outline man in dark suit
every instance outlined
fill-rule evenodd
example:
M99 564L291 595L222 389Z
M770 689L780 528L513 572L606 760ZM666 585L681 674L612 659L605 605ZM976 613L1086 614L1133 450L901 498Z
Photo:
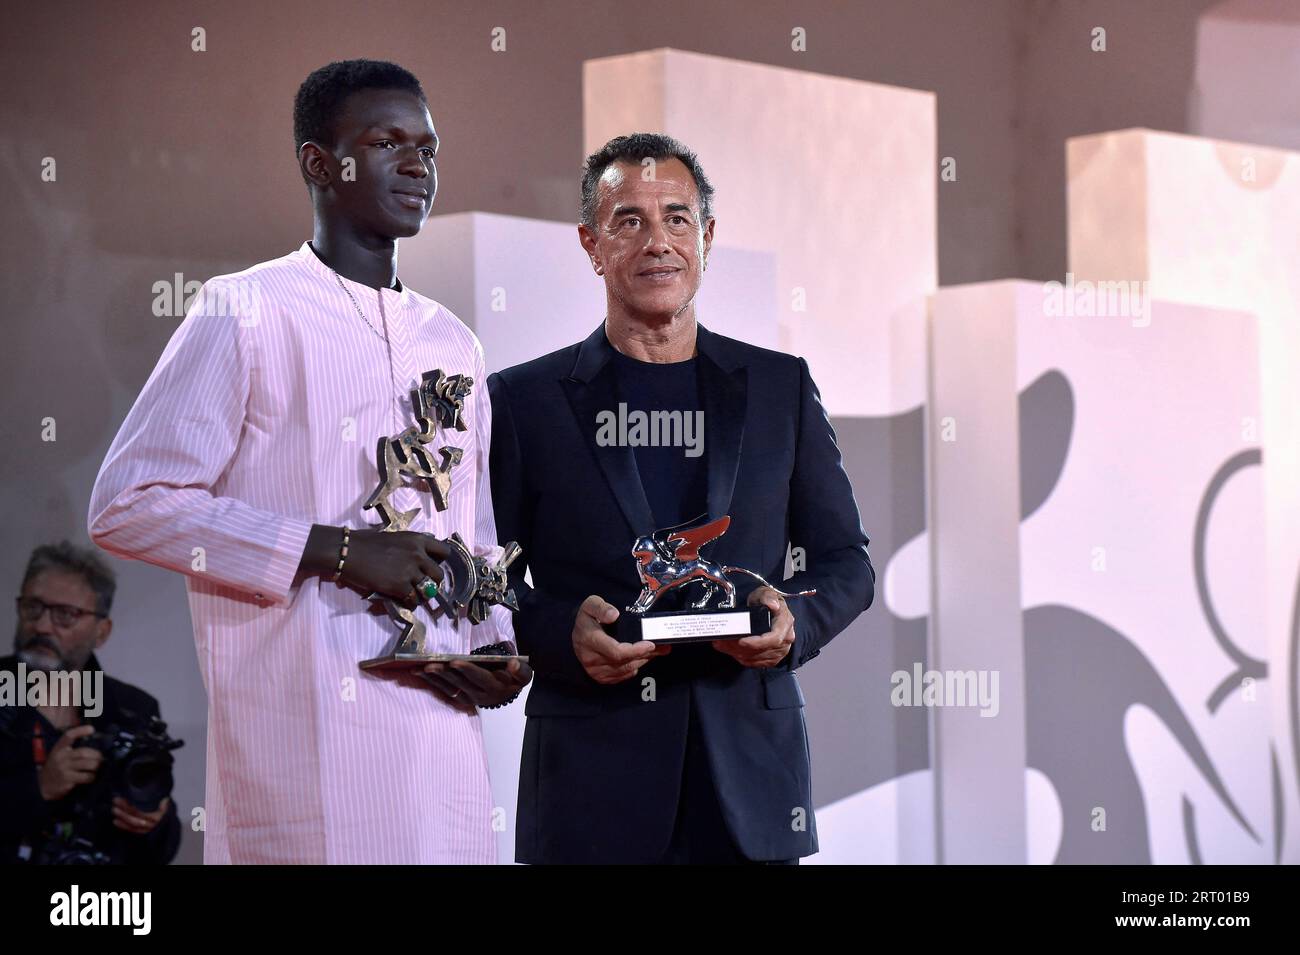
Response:
M521 608L514 621L520 652L529 654L536 677L529 697L520 777L516 857L521 862L741 863L792 862L817 851L803 696L794 673L873 602L874 574L857 508L832 431L805 361L714 334L696 323L694 304L713 237L712 190L694 155L667 136L639 134L614 139L586 161L580 240L607 291L606 320L585 341L489 377L494 422L490 468L499 540L517 540L524 549L511 574ZM737 579L738 605L763 603L774 613L771 631L760 636L673 646L620 642L604 632L641 589L630 547L635 537L703 516L733 516L730 528L705 554L723 565L744 567L775 583L784 575L789 545L799 548L801 569L782 587L818 593L787 603L775 589ZM678 423L648 434L645 422ZM661 600L655 611L682 606Z

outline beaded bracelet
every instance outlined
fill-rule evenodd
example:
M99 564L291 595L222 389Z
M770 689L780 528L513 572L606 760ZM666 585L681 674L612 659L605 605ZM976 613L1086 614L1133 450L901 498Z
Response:
M482 646L471 650L471 655L513 655L517 650L511 643L503 641L498 643ZM481 709L492 709L501 708L514 702L523 690L521 686L510 698L498 704L479 707Z
M336 582L340 580L346 558L348 553L350 536L350 529L346 526L342 528L343 536L337 568L332 580Z

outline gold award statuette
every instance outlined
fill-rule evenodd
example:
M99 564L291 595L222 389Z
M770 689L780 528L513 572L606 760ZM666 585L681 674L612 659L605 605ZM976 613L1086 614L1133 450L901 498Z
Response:
M394 437L380 437L375 460L381 481L362 507L378 512L381 532L406 531L422 508L396 512L390 501L391 493L407 485L406 479L424 483L431 491L436 509L443 512L449 506L452 470L462 462L463 449L450 446L439 447L437 464L426 447L434 438L438 427L465 432L464 402L474 384L471 376L445 375L440 369L423 373L420 385L410 392L417 422ZM442 541L451 552L444 562L444 581L430 593L420 593L421 603L429 609L431 620L446 615L457 630L462 616L477 624L486 619L492 606L499 604L517 612L518 603L508 584L508 567L522 552L516 542L505 544L501 558L494 563L487 558L473 555L458 533ZM430 653L426 645L426 626L411 609L384 594L372 593L367 599L381 604L401 631L387 654L360 662L363 671L415 670L446 655Z

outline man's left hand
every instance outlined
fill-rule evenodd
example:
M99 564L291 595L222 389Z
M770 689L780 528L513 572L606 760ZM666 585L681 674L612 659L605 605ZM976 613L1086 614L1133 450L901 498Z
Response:
M795 640L794 617L787 607L785 599L771 587L762 586L751 592L747 601L750 606L761 604L773 612L772 629L766 634L746 637L738 639L712 641L712 647L732 657L743 666L753 668L769 668L780 664L789 653Z
M449 663L432 663L426 666L421 674L423 678L443 700L465 712L472 712L479 707L498 705L508 700L532 680L532 669L518 660L513 660L504 668L487 669L469 661L457 660Z
M146 812L137 808L121 797L114 797L112 804L113 824L116 828L135 835L145 835L153 831L164 817L171 802L166 797L153 812Z

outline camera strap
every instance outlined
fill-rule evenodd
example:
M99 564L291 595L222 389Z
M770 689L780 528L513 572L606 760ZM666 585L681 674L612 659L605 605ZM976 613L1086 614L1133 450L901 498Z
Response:
M32 740L32 751L33 761L36 767L42 767L46 760L46 751L42 728L38 720L34 726Z

